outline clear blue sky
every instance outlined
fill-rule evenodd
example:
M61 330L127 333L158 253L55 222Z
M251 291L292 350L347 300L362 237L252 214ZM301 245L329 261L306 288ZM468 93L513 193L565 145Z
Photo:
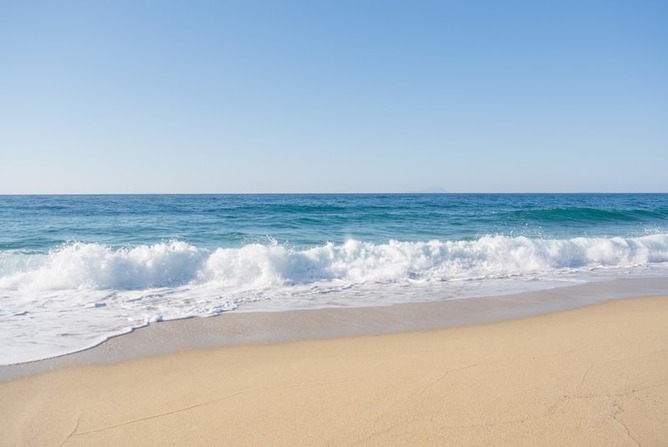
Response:
M403 1L73 1L43 2L26 0L0 2L0 193L181 193L300 192L412 192L438 188L453 192L603 192L626 191L668 192L668 2L662 1Z

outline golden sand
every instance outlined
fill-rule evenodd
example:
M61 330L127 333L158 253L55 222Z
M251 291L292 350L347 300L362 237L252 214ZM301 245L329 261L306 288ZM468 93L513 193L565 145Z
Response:
M125 362L117 365L73 367L36 376L0 383L0 444L22 446L220 445L241 446L298 445L367 446L408 445L499 446L668 446L668 296L617 301L580 309L506 322L432 331L202 350Z

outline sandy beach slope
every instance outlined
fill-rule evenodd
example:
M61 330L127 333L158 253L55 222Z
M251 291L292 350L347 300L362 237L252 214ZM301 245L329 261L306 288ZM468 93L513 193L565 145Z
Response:
M668 296L615 301L589 307L512 321L434 331L296 342L272 345L225 347L130 361L111 366L82 366L0 383L0 445L70 446L167 445L364 445L427 445L668 446Z

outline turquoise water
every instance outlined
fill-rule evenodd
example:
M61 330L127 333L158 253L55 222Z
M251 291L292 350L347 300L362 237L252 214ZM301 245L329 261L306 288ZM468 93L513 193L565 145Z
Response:
M238 247L251 243L266 243L269 238L300 248L331 242L342 243L349 239L379 243L391 240L411 241L430 240L469 240L488 235L520 236L556 238L612 236L633 237L651 233L668 232L668 194L440 194L398 195L195 195L65 196L0 196L1 250L47 250L72 241L108 244L113 247L157 243L173 239L183 240L201 247Z
M363 195L151 195L109 196L0 196L0 335L5 341L0 348L0 364L46 357L85 348L115 334L164 319L212 315L235 309L247 311L340 306L376 306L399 302L461 298L553 287L620 276L664 275L668 266L668 194L478 194Z

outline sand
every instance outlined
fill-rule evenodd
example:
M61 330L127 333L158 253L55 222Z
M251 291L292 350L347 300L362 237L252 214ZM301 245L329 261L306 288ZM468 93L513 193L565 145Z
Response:
M615 301L578 309L510 321L439 330L198 350L128 361L108 366L78 366L0 383L0 445L78 446L161 445L344 445L385 446L389 445L668 446L668 296Z

